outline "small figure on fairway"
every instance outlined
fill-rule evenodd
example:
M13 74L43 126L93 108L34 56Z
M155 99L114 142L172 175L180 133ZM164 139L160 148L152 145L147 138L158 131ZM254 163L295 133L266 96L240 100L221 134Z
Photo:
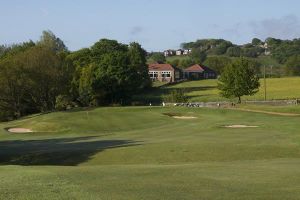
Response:
M162 102L162 106L165 107L165 102Z

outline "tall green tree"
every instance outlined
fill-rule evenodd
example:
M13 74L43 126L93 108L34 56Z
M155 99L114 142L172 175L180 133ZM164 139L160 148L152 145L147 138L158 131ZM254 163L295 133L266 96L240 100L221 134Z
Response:
M152 82L151 81L148 74L148 67L146 61L147 52L143 49L139 43L133 42L129 44L128 52L130 63L130 67L135 71L136 79L135 77L136 82L136 86L133 88L138 88L142 89L150 87Z
M27 92L31 95L31 99L34 103L37 108L41 111L45 111L52 110L55 106L55 101L56 97L60 94L67 93L68 88L70 82L68 74L68 67L64 65L64 58L57 54L51 49L45 46L37 46L32 48L20 55L23 62L24 72L27 76L30 81L30 91Z
M255 63L249 60L244 58L241 58L236 60L230 65L225 68L219 79L218 86L221 95L226 98L238 98L238 103L241 103L241 97L245 95L253 95L258 92L259 86L260 86L259 79L258 75L256 74Z
M242 54L242 49L240 47L236 46L232 47L229 47L227 50L226 54L231 57L240 57Z
M219 74L221 74L226 66L230 65L232 61L231 60L231 59L227 57L217 56L211 56L213 57L208 57L204 63L204 65L205 65L212 69Z
M132 94L134 94L145 88L150 86L151 82L149 78L147 65L146 64L146 51L137 43L132 43L128 45L121 44L114 40L102 39L94 44L90 49L91 60L88 65L77 67L75 75L75 81L73 80L78 86L78 92L80 101L85 105L98 105L114 103L126 103L130 101Z
M60 38L56 37L54 33L49 30L47 31L43 31L42 35L39 42L38 41L38 45L46 46L52 50L56 52L67 51L68 51L67 47L66 46L62 40Z
M252 45L256 46L261 44L263 42L261 40L257 38L253 38L252 41Z
M30 82L25 73L24 74L23 61L18 57L14 56L10 56L0 61L0 94L1 92L0 101L0 111L6 114L4 118L11 119L15 119L27 113L27 108L30 104L30 100L26 99L28 96L27 91L30 91L29 82Z
M70 81L71 73L69 66L64 62L65 56L62 54L58 54L46 46L37 45L17 53L9 54L0 60L0 91L1 95L0 102L0 110L4 111L8 114L7 118L16 118L28 114L53 110L55 106L55 100L58 95L67 93Z
M194 62L198 64L202 64L205 60L207 56L205 52L200 48L194 48L193 47L192 52L190 56L193 60Z
M154 63L154 62L159 63L165 63L166 61L166 59L164 55L162 55L164 54L159 52L156 52L152 53L149 57L149 62Z

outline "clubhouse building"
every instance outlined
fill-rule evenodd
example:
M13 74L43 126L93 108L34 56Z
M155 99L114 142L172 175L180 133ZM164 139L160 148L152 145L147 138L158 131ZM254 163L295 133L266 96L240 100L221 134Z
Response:
M156 64L152 64L148 65L149 74L150 78L152 81L169 82L174 82L178 81L182 79L182 71L179 69L169 64L162 64L154 63Z
M205 66L202 66L197 64L182 70L169 64L163 64L155 63L153 64L149 64L148 67L150 79L153 81L167 82L171 83L176 82L182 80L194 80L209 79L213 79L217 78L217 73L213 70Z

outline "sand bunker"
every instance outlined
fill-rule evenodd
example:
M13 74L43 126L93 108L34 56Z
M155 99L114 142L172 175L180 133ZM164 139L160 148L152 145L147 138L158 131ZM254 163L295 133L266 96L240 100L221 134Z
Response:
M243 125L228 125L223 127L228 128L256 128L259 126L255 126Z
M178 119L195 119L198 117L188 116L173 116L173 118Z
M177 119L195 119L198 117L191 116L186 115L188 116L186 116L181 113L163 113L164 115Z
M6 131L13 133L28 133L33 132L31 129L21 128L10 128Z

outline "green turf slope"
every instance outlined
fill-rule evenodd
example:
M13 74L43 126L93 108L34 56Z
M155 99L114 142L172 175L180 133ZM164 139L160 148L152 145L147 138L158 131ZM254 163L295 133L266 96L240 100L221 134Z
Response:
M213 79L214 80L207 80L189 81L172 85L155 88L148 92L135 96L136 101L141 100L145 102L162 102L164 96L168 94L173 90L180 89L184 89L187 96L189 102L198 102L221 101L228 101L228 99L224 98L219 95L220 92L217 88L217 80ZM300 98L300 77L287 77L285 78L270 78L266 79L267 87L267 100L280 99L293 99ZM264 100L264 83L263 79L260 80L261 86L258 93L252 96L243 96L241 100ZM235 99L231 99L235 101Z
M141 107L126 107L124 108L99 108L91 110L81 110L69 112L61 112L29 117L18 121L0 124L0 199L124 199L136 200L145 199L149 200L160 199L172 200L177 199L265 199L299 199L300 193L300 129L299 117L289 117L220 109ZM10 127L31 128L35 133L17 134L9 133L4 129ZM255 125L259 128L229 129L222 126L234 124ZM197 117L193 119L175 119L163 113ZM294 107L294 112L300 113L299 107Z

